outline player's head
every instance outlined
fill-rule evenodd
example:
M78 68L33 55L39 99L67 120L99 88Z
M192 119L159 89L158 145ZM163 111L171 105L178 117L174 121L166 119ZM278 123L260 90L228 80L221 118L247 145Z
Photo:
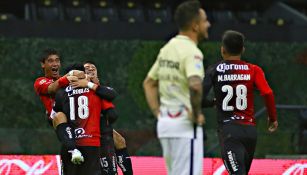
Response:
M197 34L198 40L205 39L203 38L208 38L208 28L211 26L209 20L208 22L207 16L204 9L201 8L201 5L199 1L194 0L192 1L187 1L183 3L178 6L175 12L175 20L180 31L184 32L187 31L192 31L192 32Z
M44 70L45 76L48 77L55 79L59 77L59 71L61 64L60 60L60 56L59 52L54 49L45 49L42 53L41 57L40 55L40 60L41 66Z
M85 69L85 73L91 77L98 77L97 69L95 65L96 65L95 62L88 60L83 63L85 64L83 64Z
M85 72L85 68L84 68L83 64L79 63L73 63L69 65L65 68L64 73L66 74L70 72L72 70L77 70Z
M244 51L244 42L245 38L243 34L239 32L230 30L224 32L222 39L221 53L224 59L230 56L241 56L241 55Z

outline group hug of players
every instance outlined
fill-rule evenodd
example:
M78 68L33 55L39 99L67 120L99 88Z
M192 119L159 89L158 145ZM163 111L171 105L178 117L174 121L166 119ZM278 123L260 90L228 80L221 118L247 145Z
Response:
M126 148L125 139L113 129L111 125L117 120L118 116L111 101L116 98L117 94L115 90L109 87L101 85L98 77L95 63L91 61L86 61L83 63L75 63L68 66L65 70L65 75L60 76L61 59L59 53L53 49L45 49L40 58L41 66L46 76L37 78L34 84L34 89L39 96L45 108L49 124L54 128L57 136L62 145L61 150L62 170L62 174L69 175L117 175L117 163L124 175L133 175L131 160Z

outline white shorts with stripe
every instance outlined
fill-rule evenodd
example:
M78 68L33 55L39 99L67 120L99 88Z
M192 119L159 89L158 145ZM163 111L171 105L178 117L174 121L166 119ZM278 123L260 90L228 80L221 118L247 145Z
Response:
M195 138L182 138L178 137L174 138L159 138L162 146L163 152L163 156L165 160L167 168L168 175L203 175L203 132L202 127L198 126L195 132Z

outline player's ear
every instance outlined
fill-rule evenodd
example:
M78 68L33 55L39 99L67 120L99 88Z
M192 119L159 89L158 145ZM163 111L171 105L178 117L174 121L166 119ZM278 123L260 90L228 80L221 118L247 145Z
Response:
M199 31L199 26L196 20L193 20L191 23L191 27L192 31L197 32Z
M243 47L242 50L241 54L243 54L245 51L245 47Z
M41 63L41 66L44 70L45 66L45 65L42 61Z
M221 46L221 54L224 55L226 54L226 52L223 46Z

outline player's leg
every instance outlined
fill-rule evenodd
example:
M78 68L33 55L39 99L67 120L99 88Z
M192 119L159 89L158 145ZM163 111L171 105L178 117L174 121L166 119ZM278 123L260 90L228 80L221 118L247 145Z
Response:
M257 130L255 126L253 126L247 125L249 126L245 126L246 139L245 137L244 141L244 145L247 151L246 160L246 162L245 164L247 175L249 171L251 166L254 155L255 150L256 146L257 138Z
M194 166L195 160L194 158L198 153L193 152L195 151L194 147L196 143L194 142L197 140L190 138L170 138L170 146L171 150L170 157L170 171L169 175L183 175L192 174L194 175Z
M190 169L193 169L193 175L202 175L203 173L203 157L204 153L203 134L203 128L199 126L198 126L196 130L197 134L196 135L196 139L195 137L192 149L193 147L193 153L192 151L193 156L191 156L193 160L194 161L190 163Z
M61 112L58 112L53 119L53 123L56 130L56 133L59 140L67 149L70 154L71 152L71 161L75 164L79 164L84 161L84 159L80 151L76 148L75 139L75 134L74 129L67 121L65 114Z
M241 135L242 135L242 131L239 125L233 124L228 124L223 126L219 132L219 138L221 146L221 155L225 166L230 175L247 175L246 168L246 160L247 152L244 145L242 143L240 139Z
M172 164L171 153L172 153L171 151L170 138L160 138L159 140L162 148L163 154L163 155L165 162L168 174L167 172L167 174L170 175L172 172Z
M125 140L119 133L114 130L113 131L113 137L116 150L117 162L122 171L124 175L131 175L133 174L132 163L130 157L130 156L127 149Z
M102 133L101 142L102 143L101 147L101 151L100 162L102 170L102 175L116 175L117 173L117 167L115 150L113 138L113 130L111 127L110 130L106 130Z
M89 146L81 146L77 148L83 153L85 161L81 164L76 166L78 171L77 171L76 175L101 175L100 163L99 159L100 155L100 149L99 147Z

